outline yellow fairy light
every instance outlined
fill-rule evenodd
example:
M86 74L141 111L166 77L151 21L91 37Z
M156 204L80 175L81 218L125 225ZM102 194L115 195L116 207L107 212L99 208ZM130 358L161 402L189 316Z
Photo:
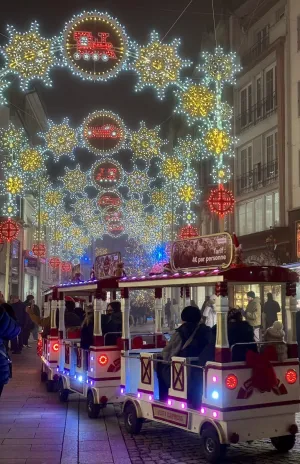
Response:
M43 159L42 155L38 150L30 148L29 148L22 151L19 156L19 163L23 171L33 173L37 171L43 167Z
M206 134L204 138L204 142L208 150L214 154L219 155L227 151L229 147L230 142L230 138L224 130L216 129L218 128L214 128L209 130Z
M72 238L76 238L76 239L82 236L82 232L80 228L78 227L72 227L70 230L70 235Z
M74 156L73 152L77 145L77 137L76 130L70 127L69 123L66 117L60 125L56 125L50 121L49 124L49 129L47 133L43 134L47 145L47 150L52 152L56 161L63 155L68 155L72 160Z
M63 232L59 230L56 230L54 233L53 237L54 241L58 242L62 241L62 240L64 236Z
M175 222L175 219L174 214L170 211L166 211L163 216L163 223L166 225L171 225L174 220Z
M156 216L152 215L147 215L145 219L145 225L149 227L157 227L159 224L159 220Z
M179 188L178 194L180 199L181 200L188 203L189 202L191 202L195 197L195 192L193 188L189 185L183 185L183 186Z
M162 164L162 171L163 175L169 179L179 179L183 171L183 164L181 161L174 157L170 157L170 158L165 159Z
M45 202L47 206L51 207L55 207L59 206L62 200L62 196L60 192L58 191L51 190L45 193Z
M16 195L20 194L24 186L23 180L21 177L17 176L10 176L6 179L5 183L6 189L10 194L16 194Z
M10 123L7 129L0 129L0 150L6 150L9 152L18 153L22 148L26 142L25 133L23 129L17 129Z
M60 221L62 226L66 228L69 228L72 224L72 218L70 214L65 214L61 217L61 221Z
M214 108L215 104L215 94L206 87L202 85L191 84L180 95L181 99L181 104L183 112L190 118L203 118L207 116Z
M23 89L27 89L30 80L38 78L43 80L47 85L51 84L50 79L48 74L51 67L54 63L55 57L52 48L52 41L49 39L45 39L40 36L38 23L32 23L29 31L23 34L18 32L12 27L8 27L8 31L10 36L10 43L2 49L6 59L8 69L18 75L21 80L21 85Z
M138 159L142 159L148 162L154 157L159 157L161 153L161 147L164 143L162 139L158 136L159 128L150 129L146 128L145 124L143 121L139 130L131 133L131 138L130 147L133 152L134 157Z
M64 186L65 189L73 196L75 193L83 191L87 184L87 179L86 174L82 172L79 165L77 165L75 169L76 170L69 170L67 169L65 174L63 178L62 179Z
M84 236L80 238L79 241L80 245L83 245L81 246L86 247L90 245L90 238L88 236Z
M49 213L46 211L40 211L39 218L41 226L42 225L44 225L48 223L49 219Z
M158 191L154 191L151 196L152 197L152 201L155 206L162 207L166 205L168 200L167 194L163 191L162 191L156 190Z

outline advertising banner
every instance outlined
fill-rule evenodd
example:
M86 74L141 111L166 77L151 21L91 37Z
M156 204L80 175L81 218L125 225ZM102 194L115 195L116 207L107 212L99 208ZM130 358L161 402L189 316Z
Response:
M97 279L101 279L107 277L112 277L116 275L116 273L118 265L121 261L121 256L120 252L116 252L116 253L107 254L99 256L96 257L95 262L94 270L95 272L95 278Z
M223 233L176 241L173 243L171 251L171 265L172 271L184 270L193 271L212 268L226 268L230 266L233 256L233 245L231 235L225 232Z

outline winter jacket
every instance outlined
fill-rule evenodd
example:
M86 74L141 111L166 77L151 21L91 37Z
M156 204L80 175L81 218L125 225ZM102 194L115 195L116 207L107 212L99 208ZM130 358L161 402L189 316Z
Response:
M266 328L268 328L272 326L274 322L278 320L277 312L278 313L280 313L280 307L278 302L274 300L268 300L264 305L263 312L265 313L266 319Z
M245 313L245 318L248 323L253 327L260 327L261 325L261 309L260 298L256 297L248 303Z
M42 326L43 330L42 337L45 338L49 335L50 335L51 321L51 315L47 316L46 318L42 318L35 315L33 311L34 310L30 310L29 315L30 319L36 324L40 326ZM79 318L76 314L69 312L65 312L65 326L66 328L75 327L79 327L81 326L81 322ZM58 327L58 318L56 321L57 329Z
M13 320L17 321L16 316L13 309L11 305L7 303L3 303L1 306L4 308L7 313Z
M22 302L19 300L18 302L14 303L11 305L15 314L18 323L21 327L25 327L26 323L27 325L27 320L26 305Z
M198 357L207 344L210 342L211 334L211 329L203 324L199 324L198 327L193 324L187 323L183 323L175 332L172 336L169 342L162 352L163 360L166 361L171 361L172 356L191 357ZM184 348L185 344L189 339L194 332L194 336L191 342L188 346Z
M239 345L235 346L232 350L232 362L246 361L246 354L249 350L257 352L257 344L251 344L251 342L254 342L254 331L253 327L246 321L239 322L228 322L228 340L230 347L238 343L249 343L249 345Z
M121 337L122 333L122 313L120 312L118 313L113 313L105 318L102 319L102 331L103 335L109 334L105 337L105 345L107 346L116 345L117 341L118 338Z
M93 312L89 317L87 323L83 323L81 327L81 348L86 350L90 348L91 345L93 345L93 341L94 323L94 317Z
M6 354L6 348L5 350L4 340L10 340L16 338L20 332L21 329L17 322L12 319L8 314L3 307L0 307L0 385L3 385L7 383L9 379L10 373L9 363L9 359Z

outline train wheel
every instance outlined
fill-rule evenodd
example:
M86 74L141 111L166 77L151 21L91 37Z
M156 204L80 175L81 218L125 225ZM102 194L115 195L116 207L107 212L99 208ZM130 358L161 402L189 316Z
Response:
M94 419L98 417L101 407L101 405L97 404L94 403L94 398L92 392L90 391L87 396L87 407L88 417Z
M135 435L140 433L142 427L143 421L142 419L137 417L136 409L134 405L132 404L128 404L125 408L124 413L124 417L125 427L128 433Z
M68 389L64 389L63 384L63 382L60 378L59 382L58 387L59 398L60 402L66 402L68 401L69 391Z
M205 457L207 461L211 463L215 463L225 456L227 448L226 445L222 445L220 442L219 437L217 432L213 426L207 426L201 434L203 451Z
M291 450L294 446L296 440L295 435L288 435L284 436L270 438L273 445L278 451L282 453L286 453Z
M52 392L50 393L54 392L54 381L52 380L47 380L46 384L46 388L47 392Z

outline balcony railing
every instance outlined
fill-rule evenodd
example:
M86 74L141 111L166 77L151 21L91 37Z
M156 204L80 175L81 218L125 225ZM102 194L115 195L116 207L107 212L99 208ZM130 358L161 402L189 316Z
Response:
M237 177L237 195L240 195L251 192L269 185L277 181L278 179L278 158L272 161L263 165L260 163L256 164L253 170L245 173L239 177Z
M248 110L238 115L236 119L236 133L240 133L250 127L257 124L271 115L277 110L277 96L275 91L265 97L263 100L258 101L255 105L251 106Z
M250 65L268 48L270 41L269 34L267 34L254 44L241 59L241 61L243 68L244 68Z

